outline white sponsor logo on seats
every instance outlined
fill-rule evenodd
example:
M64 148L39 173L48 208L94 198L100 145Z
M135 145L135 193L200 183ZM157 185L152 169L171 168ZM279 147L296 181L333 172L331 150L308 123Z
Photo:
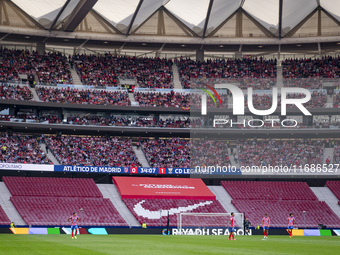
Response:
M152 219L159 219L164 216L167 216L168 211L169 211L169 215L172 215L184 212L188 212L193 210L213 203L213 201L208 201L202 202L184 207L172 208L163 210L151 211L147 209L146 209L141 205L146 201L144 200L143 200L135 204L133 209L138 216L141 216L145 218Z
M138 186L143 187L149 189L195 189L195 187L191 186L184 185L180 185L164 184L132 184L132 186Z

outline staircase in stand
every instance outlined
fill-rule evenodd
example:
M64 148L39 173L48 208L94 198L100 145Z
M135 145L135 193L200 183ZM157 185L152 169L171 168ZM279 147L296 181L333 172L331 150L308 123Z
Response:
M172 65L173 81L174 85L174 89L183 89L179 76L178 67L175 63Z
M74 69L70 68L70 70L72 78L74 84L79 85L83 85L83 84L78 74Z

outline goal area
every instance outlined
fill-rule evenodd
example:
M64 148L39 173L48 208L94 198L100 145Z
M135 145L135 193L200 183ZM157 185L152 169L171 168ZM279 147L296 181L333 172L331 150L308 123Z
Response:
M199 229L220 228L226 228L230 226L230 213L178 213L177 216L177 228L180 234L183 229ZM243 229L244 225L244 213L234 213L235 223L235 229Z

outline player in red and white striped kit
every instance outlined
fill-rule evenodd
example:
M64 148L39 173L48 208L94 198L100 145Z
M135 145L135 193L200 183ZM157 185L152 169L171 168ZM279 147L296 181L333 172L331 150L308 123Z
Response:
M235 232L235 220L234 215L236 215L232 212L230 217L229 220L230 229L229 240L231 240L231 236L233 240L236 240L234 236Z
M289 233L289 237L292 238L292 231L294 227L295 223L295 219L292 212L291 214L290 212L290 216L287 219L287 232Z
M269 219L268 214L265 214L265 215L262 220L262 225L263 229L264 239L268 238L268 234L270 223L270 217Z
M69 222L71 222L71 229L72 235L72 239L77 239L78 224L79 218L76 214L76 212L74 212L73 215L71 215L68 219Z

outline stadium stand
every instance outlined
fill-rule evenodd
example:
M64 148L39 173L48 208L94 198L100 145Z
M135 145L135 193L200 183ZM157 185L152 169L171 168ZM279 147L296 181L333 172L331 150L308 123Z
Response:
M69 69L68 59L60 53L55 52L51 53L49 52L42 55L38 55L38 53L33 51L31 54L29 51L16 50L12 50L4 48L0 50L0 54L2 58L2 63L0 67L0 80L4 82L16 82L20 81L19 74L28 74L32 73L37 75L38 79L36 82L43 84L72 84L72 78Z
M340 163L340 145L335 145L334 148L334 153L333 162L336 163Z
M149 162L152 167L169 167L167 166L176 167L189 167L190 165L189 144L189 140L182 139L173 137L174 138L162 139L147 139L142 142L142 147Z
M84 104L107 105L112 105L127 106L131 104L129 100L126 92L111 92L103 90L81 90L73 88L56 88L40 86L36 88L38 96L41 100L46 102L67 103Z
M325 107L325 106L327 99L326 95L326 91L313 91L311 94L311 100L305 104L305 107L308 108L321 108ZM306 96L303 94L288 94L288 98L303 98ZM289 108L296 108L296 106L294 105L288 105Z
M326 80L319 77L311 77L309 78L283 78L283 83L284 87L297 87L309 89L322 89L323 85L323 80Z
M191 139L190 144L190 157L191 167L201 166L230 166L231 164L230 159L228 153L228 141L220 141L212 139Z
M28 122L32 123L33 122L39 123L48 121L48 123L54 124L61 123L61 121L57 116L53 115L45 115L38 117L34 115L24 114L19 114L15 115L0 115L0 120L3 121L11 121Z
M169 93L162 93L158 92L146 93L137 92L133 94L136 100L139 104L140 106L151 107L190 107L190 94L187 94L175 93L172 91Z
M1 99L5 99L24 100L29 101L33 99L33 96L31 92L28 87L24 86L14 85L7 84L5 83L0 85L0 97Z
M136 78L139 87L162 88L171 88L173 87L171 75L172 75L171 71L172 61L158 58L140 58L125 56L114 56L110 54L105 54L103 55L74 55L73 58L78 73L83 83L87 85L104 86L115 86L119 83L118 78L131 79Z
M9 225L11 222L7 215L6 214L1 206L0 207L0 225Z
M326 185L332 192L337 198L339 201L340 199L340 181L332 181L328 180L326 183Z
M258 181L222 181L221 184L226 190L233 199L238 200L271 200L275 201L280 200L317 200L317 198L313 192L305 182L288 182L266 181L256 182Z
M167 222L167 211L170 210L169 217L171 226L177 226L177 213L171 212L171 209L182 208L190 208L187 212L214 213L226 213L219 201L197 200L173 199L122 199L132 213L140 223L146 222L150 226L166 226ZM213 216L212 218L207 218L202 222L202 226L214 226L214 220ZM163 215L159 210L163 210ZM188 207L192 205L192 208Z
M83 217L80 221L82 225L99 226L105 225L108 226L126 226L127 224L119 214L109 199L104 199L98 188L92 179L45 178L25 177L3 177L4 181L12 195L11 200L17 210L25 222L29 225L52 225L56 226L63 225L69 225L68 218L73 212L77 212L79 217ZM79 212L80 208L83 208L83 213Z
M247 139L247 140L238 140L238 148L240 164L244 166L260 165L265 166L271 165L273 166L280 165L287 166L292 165L315 164L321 163L324 149L324 145L322 140L304 140L300 139L290 140L270 139L266 140L257 140Z
M296 226L299 228L317 228L321 224L325 225L330 228L339 226L340 220L336 215L329 207L326 202L303 200L304 201L292 200L280 200L276 201L254 200L232 200L232 204L240 211L245 212L245 216L249 218L250 222L261 225L261 220L265 213L267 213L271 220L271 227L287 227L287 218L291 212L293 213L296 220ZM304 216L303 211L306 211L305 222L304 221Z
M70 215L74 212L78 212L78 216L82 217L78 209L83 208L83 218L78 224L96 226L125 226L127 225L109 200L110 199L96 198L63 197L29 197L15 196L10 199L26 223L30 225L54 225L52 226L67 225L71 224L67 220Z
M324 201L320 202L306 183L302 182L285 182L243 181L222 181L221 183L232 198L232 203L238 211L245 213L245 217L248 217L251 222L261 225L261 220L264 214L268 213L271 220L271 227L285 227L287 218L289 213L293 213L297 221L297 226L301 228L306 227L318 227L319 224L323 224L329 227L334 227L340 225L340 220ZM305 223L303 212L305 210Z
M0 162L13 163L49 164L53 163L48 159L48 158L44 152L40 148L39 143L37 137L30 135L23 134L17 133L5 132L1 132L0 140L1 148L0 158Z
M340 57L325 56L325 57L313 59L309 58L299 59L287 59L282 61L283 73L283 78L307 78L311 77L334 78L338 78L340 73Z
M163 177L186 177L190 169L175 169L197 166L234 166L238 169L244 166L285 166L308 167L317 164L340 163L340 81L339 37L340 33L340 8L335 8L334 1L250 1L246 0L210 1L138 0L120 1L89 1L5 0L0 2L0 178L4 174L34 176L71 176L75 178L2 177L12 195L11 200L27 225L69 226L67 219L74 210L79 213L82 225L99 226L128 226L121 215L127 214L150 226L166 226L166 212L170 210L170 225L176 226L178 211L224 213L232 208L244 213L255 226L267 212L271 218L273 227L285 228L288 213L294 212L299 228L314 228L322 224L328 227L340 227L340 215L333 205L339 204L330 191L340 200L340 179L338 173L296 173L295 178L307 182L265 181L222 181L219 187L228 198L222 202L196 199L213 199L193 197L203 188L187 187L188 180L181 178L186 183L173 192L141 182L142 175ZM308 88L313 96L304 106L311 109L312 117L289 103L286 114L283 106L271 114L256 117L250 109L238 114L231 108L242 96L231 91L217 90L222 102L214 101L213 93L207 92L208 113L204 117L200 88L228 82L242 89L245 95L248 88L253 88L253 105L257 110L269 109L272 104L271 90L274 86ZM136 175L136 186L156 190L157 198L167 195L173 199L160 199L138 192L136 197L119 197L118 192L111 196L100 192L93 179L80 179L89 176L101 182L109 182L107 192L118 191L109 179L118 174L113 167L124 167L119 174L126 178ZM291 180L291 175L281 173L257 174L238 171L232 178L258 180ZM93 173L69 171L59 172L61 167L52 165L82 166L98 166L106 171ZM205 175L200 181L214 185L231 176ZM6 204L0 210L0 224L9 223L7 215L14 219ZM175 199L179 189L191 189L195 195ZM229 122L212 128L214 117ZM104 198L102 194L124 205L125 214L116 203ZM304 94L290 93L288 98L304 98ZM252 116L255 124L265 121L264 127L250 126ZM201 225L210 226L214 225L213 216ZM49 164L40 167L22 164ZM222 140L208 140L210 135ZM276 118L275 124L266 121ZM205 139L195 138L196 133ZM39 169L49 169L47 174ZM205 127L198 130L191 127ZM278 105L282 102L279 94Z
M69 136L63 136L59 137L51 136L46 138L46 142L49 146L50 149L59 162L65 165L75 165L110 166L140 166L140 165L132 148L131 140L114 137L110 138L100 137L91 137Z
M112 115L107 118L103 116L80 115L70 116L63 120L60 120L57 116L53 115L48 115L44 114L38 117L38 116L26 114L20 114L16 115L0 115L0 121L13 121L35 123L63 124L78 125L84 125L107 126L117 126L148 127L181 128L198 127L202 126L202 119L198 117L192 118L187 117L186 119L172 118L161 119L157 120L154 118L130 116L118 116Z
M325 106L327 99L326 95L326 91L313 91L311 94L311 100L307 103L305 105L306 108L320 108L325 107ZM273 101L272 94L267 94L263 95L253 94L252 98L253 102L253 106L257 109L269 109L272 105ZM288 98L303 98L306 96L303 94L288 94ZM281 103L281 95L278 95L278 105L282 104ZM245 105L248 106L247 94L245 97ZM286 107L290 108L296 108L296 106L291 104Z
M4 176L3 180L13 197L14 196L23 196L46 197L89 197L100 198L103 196L100 192L93 179L83 179L61 178L29 177L31 178L23 177L16 177Z
M231 165L228 153L228 145L226 141L222 141L197 139L191 141L174 137L167 139L149 139L143 141L142 146L149 163L154 167L184 167L210 165L224 165L226 166Z
M338 92L339 93L335 93L333 97L333 107L336 108L340 108L340 93Z
M175 61L179 68L179 73L182 84L184 88L191 88L190 81L191 79L210 78L216 79L221 78L227 79L246 78L276 78L276 60L252 59L245 59L240 60L228 59L212 59L202 62L196 61L189 58L180 58Z

